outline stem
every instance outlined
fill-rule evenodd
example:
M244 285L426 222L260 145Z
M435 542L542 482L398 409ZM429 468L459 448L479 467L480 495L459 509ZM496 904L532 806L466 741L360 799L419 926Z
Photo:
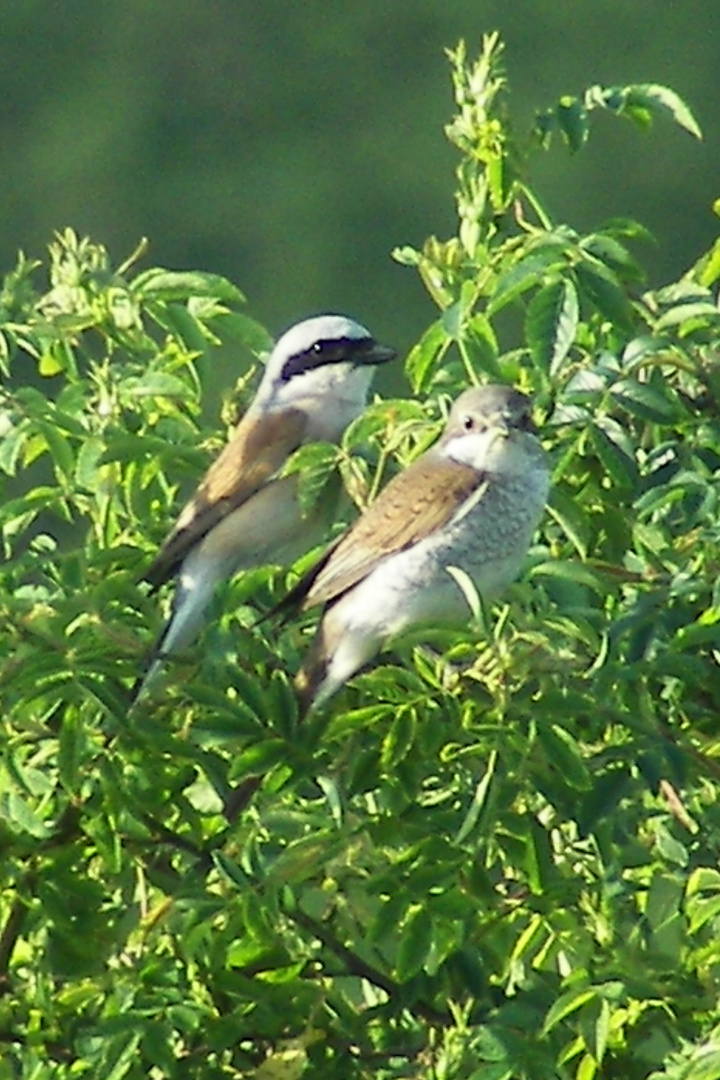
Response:
M291 912L285 911L286 915L299 926L319 939L326 948L337 956L344 964L348 973L364 979L383 990L390 997L396 1000L402 993L401 985L362 959L337 940L328 929L300 910L296 909ZM454 1021L449 1013L439 1011L422 1002L415 1002L411 1007L419 1015L431 1023L440 1026L452 1025Z
M0 995L9 990L8 972L15 945L21 933L28 906L22 898L16 897L7 919L0 938Z

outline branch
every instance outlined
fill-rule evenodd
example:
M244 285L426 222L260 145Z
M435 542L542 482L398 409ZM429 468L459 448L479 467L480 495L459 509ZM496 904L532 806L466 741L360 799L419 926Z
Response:
M8 976L9 967L16 942L22 931L25 916L28 910L28 905L21 897L16 897L8 916L0 938L0 995L8 991L10 987Z
M349 974L363 978L387 993L389 997L397 999L402 993L402 986L394 980L363 960L335 938L331 931L297 908L291 912L285 911L286 916L321 941L323 945L343 962ZM437 1026L448 1026L455 1022L449 1012L439 1011L421 1001L413 1004L414 1010L424 1019Z

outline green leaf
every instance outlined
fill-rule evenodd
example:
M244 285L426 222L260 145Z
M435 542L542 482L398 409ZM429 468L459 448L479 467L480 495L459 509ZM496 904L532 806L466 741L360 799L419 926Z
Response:
M266 329L258 322L245 314L232 311L222 311L217 316L217 329L224 340L241 344L251 350L255 355L260 356L270 351L273 346L273 339Z
M249 776L264 772L275 765L286 762L288 757L288 749L287 742L283 739L268 739L248 748L240 753L233 761L230 772L230 779L234 781Z
M438 320L425 331L418 342L411 350L405 362L405 371L414 393L419 394L425 393L432 383L436 368L444 353L450 344L450 340L444 327L442 320Z
M559 1023L594 999L597 991L592 987L572 989L559 997L547 1012L542 1029L543 1035L547 1034Z
M337 447L331 443L316 442L302 446L289 457L282 470L282 476L296 475L298 497L303 515L307 515L317 512L319 502L327 486L328 482L337 477L337 471L339 459Z
M561 98L556 109L556 118L561 131L570 147L571 151L576 152L587 142L589 135L589 126L588 113L582 100L576 97L566 95Z
M688 917L688 929L690 934L694 934L710 921L715 921L720 915L720 896L714 896L708 899L700 897L689 899L686 905L686 913Z
M230 303L245 301L245 297L238 287L220 275L197 271L173 271L154 268L137 275L131 284L132 292L144 299L169 301L178 300L186 300L192 297L207 297Z
M482 813L486 806L490 789L494 774L498 756L497 751L493 750L489 757L487 767L476 787L471 805L463 820L455 839L455 844L462 844L475 828Z
M60 732L58 752L58 766L60 781L69 793L76 794L80 775L80 765L83 744L82 733L82 726L77 716L69 712L64 717Z
M711 288L716 283L720 277L720 239L717 239L708 252L699 259L694 268L693 273L700 284L707 288Z
M382 743L380 760L384 769L392 770L409 754L414 744L417 730L417 715L414 708L405 708L398 711Z
M212 852L212 858L213 862L228 881L239 889L242 893L246 893L248 889L249 881L247 876L234 860L225 855L222 851L217 850Z
M698 1049L695 1053L695 1058L683 1072L679 1080L720 1080L720 1051L712 1044Z
M611 1012L610 1003L603 997L598 995L583 1006L578 1019L578 1026L587 1050L598 1065L602 1064L606 1049L610 1030Z
M619 426L608 418L598 417L589 429L591 443L607 474L619 487L634 489L638 480L638 469L625 434Z
M401 983L405 982L418 973L426 963L432 943L433 926L431 917L425 908L418 906L412 910L401 929L396 958L396 976Z
M622 330L627 331L631 330L634 322L632 309L626 294L614 273L609 270L604 264L596 260L584 260L577 265L576 272L582 296L587 298L600 313L605 318Z
M129 377L123 380L122 390L123 394L129 397L158 396L174 398L178 400L192 399L194 394L183 380L171 374L161 371L149 371L139 377Z
M698 893L707 891L720 892L720 872L712 867L701 866L692 870L687 880L686 889L686 895L691 898Z
M17 464L31 430L31 421L23 420L13 426L4 428L0 443L0 469L8 475L15 476ZM6 418L2 417L0 423Z
M121 1033L109 1040L105 1039L98 1074L103 1076L104 1080L121 1080L135 1066L137 1059L137 1050L143 1034L142 1029Z
M598 572L591 567L574 561L557 559L550 561L546 561L533 565L530 575L532 578L539 577L557 578L562 580L589 587L601 595L606 594L607 588Z
M577 290L571 279L567 278L550 283L537 291L528 307L525 324L525 334L535 364L545 373L554 376L560 369L574 343L579 321L579 306Z
M547 508L548 512L558 523L575 548L582 560L587 558L591 527L587 512L580 506L575 498L557 484L551 489L550 497Z
M58 473L66 479L71 479L75 466L75 459L71 445L56 425L39 420L36 427L43 435L55 467Z
M549 764L560 773L569 784L579 790L588 790L591 786L591 778L583 759L580 747L573 735L558 724L542 724L538 730L538 740L545 750Z
M485 313L491 318L506 306L519 298L524 292L541 284L544 277L553 270L562 271L567 263L567 245L556 243L548 243L535 249L499 275Z
M0 816L10 828L22 833L26 833L40 839L46 839L50 834L50 828L29 804L27 800L14 791L5 791L0 796Z
M642 83L628 86L624 88L624 107L629 110L640 107L670 118L681 127L698 139L702 139L702 132L690 109L680 96L674 91L666 86L650 83Z
M704 299L676 305L663 312L654 325L657 332L677 327L683 328L687 323L691 326L697 322L702 325L717 326L720 322L720 312L712 301Z
M621 380L610 387L610 392L617 402L629 413L641 419L656 423L667 424L673 423L678 417L679 413L675 401L666 396L650 385L632 380Z
M630 254L625 246L613 236L606 232L590 234L582 240L579 246L582 250L587 252L623 279L639 283L645 280L645 274L641 266Z

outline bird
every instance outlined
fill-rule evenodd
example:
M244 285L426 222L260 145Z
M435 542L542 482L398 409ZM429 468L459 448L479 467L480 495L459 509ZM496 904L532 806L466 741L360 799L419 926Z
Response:
M300 718L321 706L391 640L417 624L466 622L471 611L457 569L468 575L482 600L493 599L517 576L546 503L550 479L549 462L531 418L531 402L525 394L505 385L492 384L463 391L453 404L443 434L435 444L386 485L374 502L307 572L277 607L286 613L323 605L323 611L311 648L295 680Z
M196 638L217 585L241 570L269 563L290 563L323 540L324 523L316 517L303 517L298 496L298 475L277 476L285 462L302 444L314 441L338 442L346 427L363 412L376 366L392 360L397 354L394 348L378 343L364 326L343 314L325 314L302 320L282 334L269 355L258 390L224 449L207 471L143 576L153 592L174 578L177 582L169 617L149 655L131 693L132 705L158 682L167 657L187 649Z

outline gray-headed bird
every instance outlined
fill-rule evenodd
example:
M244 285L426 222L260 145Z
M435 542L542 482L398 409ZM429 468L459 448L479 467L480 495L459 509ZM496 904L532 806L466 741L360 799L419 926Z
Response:
M328 314L306 319L283 333L270 353L258 391L228 442L183 510L144 577L155 590L174 577L177 581L170 617L146 662L145 669L133 692L133 701L148 691L163 669L164 658L187 648L197 636L216 586L240 570L268 563L289 563L322 540L323 522L303 516L297 495L297 476L277 476L285 462L302 444L318 440L338 442L347 425L362 413L376 366L395 357L395 350L377 343L366 328L344 315Z
M325 605L314 642L296 680L301 713L323 704L391 639L414 625L466 621L471 609L454 567L468 574L482 600L493 598L517 576L543 511L549 488L549 461L534 431L528 398L507 386L491 385L464 391L452 406L444 433L438 442L389 483L374 502L282 601L279 609Z

